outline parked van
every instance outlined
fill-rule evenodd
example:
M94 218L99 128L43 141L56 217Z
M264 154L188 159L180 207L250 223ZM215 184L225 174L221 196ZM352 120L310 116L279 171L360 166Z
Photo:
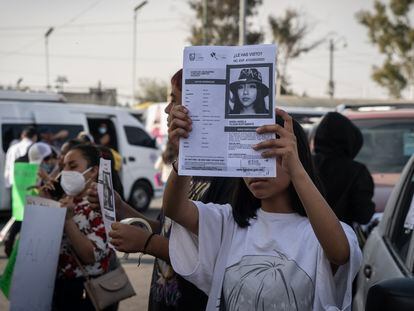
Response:
M38 130L46 129L54 133L64 130L68 131L69 135L66 140L76 137L81 130L90 133L97 140L99 136L98 129L102 124L106 124L111 140L110 147L118 151L122 158L122 167L120 175L124 188L124 196L132 206L138 210L143 211L147 209L153 197L158 197L162 195L162 187L156 184L156 178L157 172L154 167L155 162L160 154L156 141L149 135L133 110L120 107L66 103L63 97L56 94L44 94L9 91L0 91L0 127L1 131L0 142L0 165L1 169L0 180L0 210L10 209L8 205L9 197L9 192L4 189L4 163L6 151L12 141L18 139L23 128L30 125L35 126Z

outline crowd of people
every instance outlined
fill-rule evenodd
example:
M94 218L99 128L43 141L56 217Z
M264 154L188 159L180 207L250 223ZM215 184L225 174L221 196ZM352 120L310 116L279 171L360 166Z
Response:
M169 140L157 165L163 171L162 178L165 188L162 209L157 219L150 219L138 212L124 200L122 184L117 173L119 169L119 153L100 144L108 143L107 130L99 128L102 138L97 145L88 133L81 132L76 139L65 140L65 133L38 142L39 133L32 127L23 130L20 141L9 147L6 158L5 176L8 188L13 186L13 166L16 160L39 164L38 179L35 188L37 195L59 201L67 210L53 299L53 310L94 310L93 305L84 291L84 277L76 259L80 259L90 277L102 275L120 266L115 253L109 246L100 209L96 184L101 157L111 160L117 220L133 217L146 219L155 235L141 227L115 222L109 234L111 243L118 251L130 253L141 252L155 256L148 306L149 311L185 310L351 310L352 284L361 263L361 252L358 240L352 227L355 223L366 224L374 213L372 178L365 166L353 160L362 145L362 135L350 121L338 113L329 113L321 122L314 139L314 153L310 151L308 138L300 125L283 110L276 109L276 123L257 128L257 134L274 133L279 138L264 141L254 146L266 158L276 158L277 178L186 177L178 175L179 138L191 136L192 122L187 109L181 105L182 69L171 78L171 93L165 112L168 116ZM232 83L230 88L236 101L230 113L242 114L250 108L257 113L268 113L263 101L268 91L259 74L252 69L240 73L239 80ZM17 222L10 232L6 242L6 255L10 253L21 223ZM118 309L116 303L107 310ZM56 140L62 142L58 150Z

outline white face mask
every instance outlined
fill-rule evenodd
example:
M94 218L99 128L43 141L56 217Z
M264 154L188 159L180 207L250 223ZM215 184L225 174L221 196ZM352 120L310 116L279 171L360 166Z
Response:
M92 169L92 167L90 167L82 173L75 171L62 171L61 174L61 179L60 184L62 188L68 196L75 196L82 192L84 190L86 183L84 175L86 173Z

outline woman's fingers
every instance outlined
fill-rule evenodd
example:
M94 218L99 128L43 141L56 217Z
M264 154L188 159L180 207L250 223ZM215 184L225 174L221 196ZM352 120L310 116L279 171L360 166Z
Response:
M111 237L113 239L118 239L122 237L120 233L121 232L119 232L116 230L112 230L108 233L109 237Z
M282 136L286 136L290 134L292 132L290 132L286 129L278 124L271 124L267 125L264 125L257 128L256 131L258 134L275 133L282 137Z
M171 119L176 119L174 118L183 119L189 119L191 123L191 120L188 115L188 109L183 106L176 106L171 110L170 115Z
M110 242L117 250L122 251L122 250L118 248L120 247L122 243L121 240L117 239L113 239L113 237Z
M279 115L284 121L284 128L291 133L295 133L293 131L293 120L291 116L285 111L281 109L277 108L276 109L276 115Z
M182 106L174 106L169 115L169 122L168 137L174 148L178 150L178 142L181 137L187 138L189 135L189 133L192 129L192 123L191 119L188 115L188 109Z
M87 195L87 200L89 203L91 209L96 209L100 207L99 199L98 194L95 184L88 189L86 193Z
M178 141L180 137L188 138L189 134L189 132L185 129L181 128L177 128L175 129L170 131L169 136L168 136L170 141L173 143L178 144Z
M279 156L283 156L291 152L292 150L289 148L273 148L275 149L270 149L262 152L261 154L263 158L274 158Z
M279 148L284 147L289 145L289 143L293 143L291 139L283 138L279 138L281 139L274 139L263 141L253 146L252 146L254 150L258 151L259 150L273 148Z
M110 242L118 251L127 252L129 253L141 251L146 240L148 238L149 232L141 228L136 227L132 225L123 224L115 221L112 225L112 230L109 232Z
M111 225L111 229L113 230L117 230L121 228L122 226L123 225L119 222L113 222Z
M182 128L188 130L186 131L190 131L192 130L192 126L191 122L189 122L186 118L185 120L176 118L171 121L170 128L171 131L177 128Z

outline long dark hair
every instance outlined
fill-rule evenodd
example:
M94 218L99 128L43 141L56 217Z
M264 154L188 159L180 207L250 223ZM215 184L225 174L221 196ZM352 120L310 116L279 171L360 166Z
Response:
M183 71L184 70L180 69L172 76L171 81L171 85L174 86L181 91L182 91L182 77Z
M243 179L239 178L233 197L232 202L233 216L236 223L243 228L249 226L249 219L257 217L257 211L261 205L261 200L254 197L246 185ZM298 152L301 163L313 182L322 194L322 188L314 167L306 135L301 125L297 121L293 120L293 125L294 133L296 137ZM293 210L303 216L307 216L303 205L292 183L291 183L288 188L290 198ZM283 126L283 120L276 118L276 123Z
M256 113L260 114L264 114L270 112L266 108L266 107L263 94L261 88L257 84L256 82L257 93L255 101L253 103L253 107ZM230 113L239 114L245 109L243 108L245 108L241 102L240 98L239 98L237 90L234 92L232 91L233 95L234 107L231 111Z

